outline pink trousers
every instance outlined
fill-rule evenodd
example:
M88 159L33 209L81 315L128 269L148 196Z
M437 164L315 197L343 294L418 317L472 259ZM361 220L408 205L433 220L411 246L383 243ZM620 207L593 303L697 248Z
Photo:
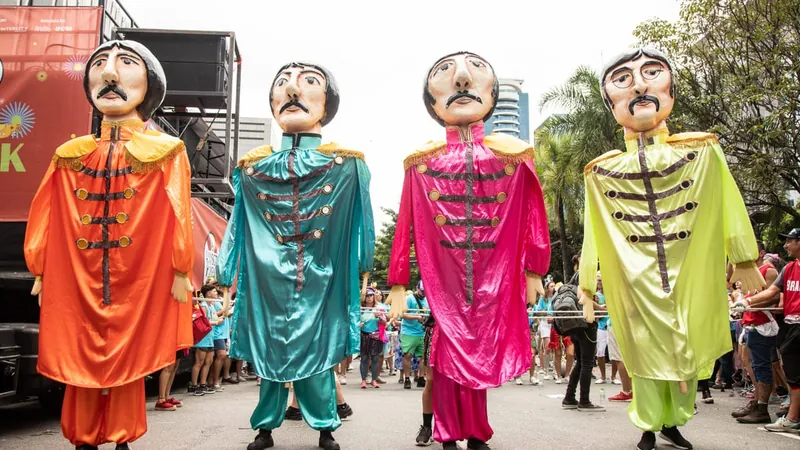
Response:
M434 439L438 442L444 442L462 440L473 438L486 442L492 438L493 431L488 422L487 401L487 390L470 389L459 384L432 368L433 372L433 407L435 423L434 428Z

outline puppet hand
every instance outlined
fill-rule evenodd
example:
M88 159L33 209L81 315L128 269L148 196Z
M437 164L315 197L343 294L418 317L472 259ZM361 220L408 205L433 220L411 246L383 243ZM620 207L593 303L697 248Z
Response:
M531 272L526 272L526 296L528 304L536 304L537 295L544 296L545 294L543 287L541 275L536 274Z
M390 318L396 319L402 316L407 310L407 303L405 299L405 287L402 285L395 285L391 287L390 295L388 295L386 303L391 305L390 314Z
M222 287L223 297L223 317L227 317L228 315L230 304L230 288L226 287Z
M741 262L743 263L734 264L734 268L731 277L731 283L735 283L736 281L740 281L742 286L742 291L746 294L753 294L761 290L765 287L766 283L754 261Z
M593 323L595 320L594 308L593 305L592 296L586 292L581 290L579 302L583 307L583 314L584 320L588 323Z
M31 295L36 296L38 296L38 303L40 307L41 305L41 300L42 282L42 278L41 276L37 276L36 278L35 276L35 281L31 291Z
M186 303L188 300L189 293L193 291L193 288L187 274L176 271L172 287L171 292L174 298L180 303Z
M362 275L361 299L363 303L366 296L367 286L368 286L369 272L364 272Z

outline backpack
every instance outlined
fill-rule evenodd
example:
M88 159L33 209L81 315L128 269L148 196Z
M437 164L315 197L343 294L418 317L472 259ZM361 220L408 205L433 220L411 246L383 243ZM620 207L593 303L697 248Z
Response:
M202 340L213 329L210 322L206 315L205 309L201 306L198 308L192 308L192 318L193 336L194 344L196 344Z
M554 324L559 335L568 336L576 331L588 328L588 324L582 317L582 307L578 302L578 291L576 286L567 284L561 286L556 293L553 300L552 308L554 312L563 314L568 313L573 316L581 316L581 317L562 317L555 313Z

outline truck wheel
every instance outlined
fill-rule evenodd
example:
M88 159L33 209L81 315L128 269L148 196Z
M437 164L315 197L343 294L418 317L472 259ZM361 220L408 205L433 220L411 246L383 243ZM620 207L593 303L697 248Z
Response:
M58 383L53 383L47 390L42 392L38 397L38 400L41 407L47 415L58 417L60 416L65 392L65 385Z

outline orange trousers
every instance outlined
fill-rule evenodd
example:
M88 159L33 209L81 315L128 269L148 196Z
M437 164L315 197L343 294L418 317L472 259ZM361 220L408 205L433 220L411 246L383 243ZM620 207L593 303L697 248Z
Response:
M61 420L62 433L75 447L85 444L96 446L111 442L119 444L134 441L147 432L144 378L124 385L105 389L84 388L67 385L63 404Z

